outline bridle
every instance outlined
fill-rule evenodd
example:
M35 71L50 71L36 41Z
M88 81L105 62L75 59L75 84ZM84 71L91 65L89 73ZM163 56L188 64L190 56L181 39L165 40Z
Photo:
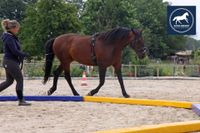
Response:
M138 34L133 30L135 29L131 29L132 33L135 34L135 38L131 41L131 47L133 47L134 49L134 47L138 42L142 36L142 34ZM144 54L144 53L148 53L148 48L147 47L143 47L138 50L137 51Z

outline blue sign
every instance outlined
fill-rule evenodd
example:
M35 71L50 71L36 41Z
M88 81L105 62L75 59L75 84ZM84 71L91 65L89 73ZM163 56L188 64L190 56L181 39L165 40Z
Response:
M168 6L167 9L168 27L168 34L181 35L195 35L196 33L196 6Z

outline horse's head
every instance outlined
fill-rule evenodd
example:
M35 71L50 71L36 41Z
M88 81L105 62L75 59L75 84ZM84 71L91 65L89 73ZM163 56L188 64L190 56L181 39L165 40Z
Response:
M130 46L133 48L140 59L144 58L146 54L147 50L147 49L144 45L144 40L142 36L142 30L131 29L132 33L131 34L133 39L132 40Z
M185 14L185 16L189 16L188 12L184 13Z

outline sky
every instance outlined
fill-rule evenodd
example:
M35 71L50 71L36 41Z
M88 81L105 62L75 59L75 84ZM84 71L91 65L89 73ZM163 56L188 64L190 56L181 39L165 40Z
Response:
M196 6L196 35L189 36L195 39L200 40L200 0L164 0L162 1L166 1L168 2L173 6L188 6L186 5L191 6Z

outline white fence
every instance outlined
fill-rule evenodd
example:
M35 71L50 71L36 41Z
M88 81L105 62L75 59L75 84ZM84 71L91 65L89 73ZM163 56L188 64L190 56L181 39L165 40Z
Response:
M165 65L160 64L152 65L127 65L123 64L122 67L122 72L123 76L128 77L135 77L154 76L158 76L156 77L163 76L180 76L195 77L199 77L200 75L200 65L171 65L173 64ZM25 63L23 68L24 76L27 77L43 77L44 73L44 63ZM87 67L89 66L84 67L81 65L76 63L71 65L71 73L72 77L81 77L82 73L85 70L87 72L87 76L93 77L97 77L98 75L98 68L96 67ZM107 70L106 76L109 77L113 77L115 76L114 69L113 67L108 67ZM0 71L0 76L3 77L5 76L5 72L3 68L1 66ZM57 66L57 64L54 64L52 72Z

